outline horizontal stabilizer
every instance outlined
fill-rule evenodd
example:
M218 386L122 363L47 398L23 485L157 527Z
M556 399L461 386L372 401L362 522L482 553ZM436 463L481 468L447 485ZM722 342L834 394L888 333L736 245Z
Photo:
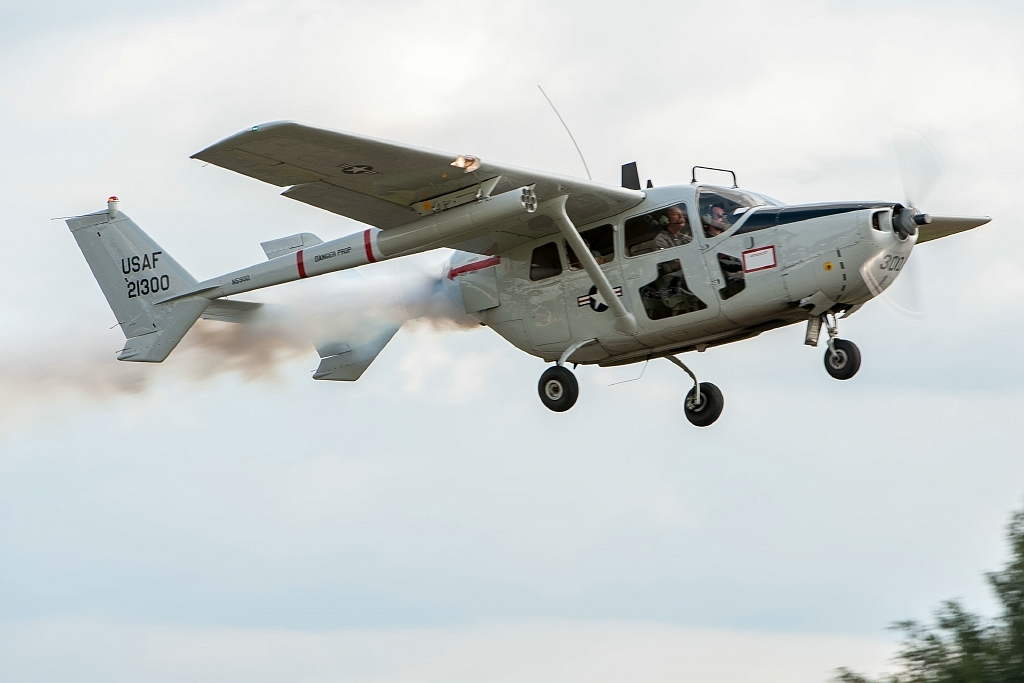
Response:
M133 337L127 338L125 345L117 357L117 360L139 362L162 362L170 353L202 313L208 304L207 300L199 298L176 302L165 317L165 321L152 332Z
M931 222L919 227L918 244L945 237L981 226L990 222L991 217L970 217L930 215Z
M401 324L389 323L382 326L369 341L355 346L341 340L317 344L317 350L322 359L313 376L314 380L357 381L400 328Z
M212 301L201 316L202 319L244 324L252 323L263 305L261 303L221 299Z
M261 243L261 246L265 252L268 259L272 259L292 253L305 248L322 244L323 240L310 233L300 233L298 234Z

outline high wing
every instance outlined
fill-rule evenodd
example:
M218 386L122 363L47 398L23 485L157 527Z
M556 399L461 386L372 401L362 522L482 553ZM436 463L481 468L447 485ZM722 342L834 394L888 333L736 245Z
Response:
M566 211L575 225L584 225L621 212L639 203L645 196L643 192L552 174L482 161L476 158L428 150L348 133L318 129L291 122L275 122L256 126L218 142L192 157L287 189L283 195L387 231L421 218L430 201L498 179L491 194L498 194L532 184L540 202L567 194ZM532 219L528 230L517 232L498 229L471 241L446 246L492 255L533 238L558 231L548 216L539 215Z
M991 221L990 217L971 217L930 215L931 223L918 227L919 235L917 243L921 243L945 237L978 227Z

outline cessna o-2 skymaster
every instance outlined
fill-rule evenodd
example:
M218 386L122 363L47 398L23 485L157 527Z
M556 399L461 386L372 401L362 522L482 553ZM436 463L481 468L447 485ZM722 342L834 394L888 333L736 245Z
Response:
M915 245L986 224L988 217L931 216L896 202L845 202L787 206L763 195L731 186L686 185L642 189L635 163L622 166L622 187L487 162L474 156L449 154L286 122L254 126L194 154L194 158L285 188L284 196L363 222L367 229L326 243L306 232L262 243L268 261L199 283L110 200L107 210L66 220L128 340L117 359L138 362L163 362L198 318L243 322L259 304L228 299L232 295L439 248L456 249L443 270L442 289L454 303L520 349L555 364L540 377L539 392L543 405L556 412L570 409L578 397L578 383L566 363L612 366L665 358L683 369L695 383L683 402L685 415L694 426L709 426L720 416L725 400L716 385L700 381L676 354L750 338L770 329L798 323L806 324L805 344L817 346L822 326L827 329L826 371L837 380L853 378L862 360L855 344L838 337L837 323L883 292L900 273ZM357 344L342 339L316 344L321 360L313 379L355 381L399 329L398 323Z

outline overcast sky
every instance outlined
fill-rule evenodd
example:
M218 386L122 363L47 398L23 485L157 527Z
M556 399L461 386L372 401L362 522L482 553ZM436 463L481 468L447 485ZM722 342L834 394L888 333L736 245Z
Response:
M993 608L981 574L1004 561L1003 524L1024 498L1019 418L1024 408L1024 272L1017 206L1024 186L1024 59L1020 42L1024 13L1016 2L252 2L48 2L0 9L0 325L0 681L602 681L606 680L823 681L840 665L879 671L892 651L891 621L925 617L940 600L961 596L975 609ZM549 413L535 394L543 365L486 330L442 331L425 324L406 326L357 384L313 382L316 351L281 347L271 358L232 352L216 323L201 324L163 366L116 363L123 337L61 217L101 210L108 195L199 280L259 262L261 241L308 230L328 240L360 229L354 222L278 196L279 189L188 158L207 145L257 123L285 119L573 175L584 168L537 85L560 106L597 180L617 184L620 164L633 160L658 186L687 182L692 164L734 168L742 186L791 202L903 198L893 132L909 128L930 141L946 171L922 208L930 212L992 215L990 226L918 248L889 301L873 301L841 327L863 350L863 369L850 383L832 381L796 327L688 357L700 377L724 389L726 412L709 430L690 427L679 408L689 380L668 362L641 368L580 368L581 399L568 414ZM249 299L300 301L324 311L438 266L444 255L291 285ZM925 311L921 319L899 314L899 305Z

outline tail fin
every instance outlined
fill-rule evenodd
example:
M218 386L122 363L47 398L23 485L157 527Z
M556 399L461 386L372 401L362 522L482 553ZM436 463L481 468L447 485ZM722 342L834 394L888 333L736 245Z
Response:
M107 211L65 219L126 337L126 344L117 359L138 362L161 362L166 358L211 302L202 297L183 298L165 303L156 303L188 291L197 281L127 216L119 212L117 198L110 198Z

